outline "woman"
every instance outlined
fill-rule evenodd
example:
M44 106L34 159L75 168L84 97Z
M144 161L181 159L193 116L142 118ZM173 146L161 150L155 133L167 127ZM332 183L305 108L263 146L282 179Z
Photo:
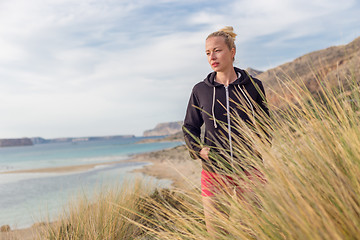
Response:
M234 135L241 137L238 127L234 128L234 120L231 116L235 115L247 123L251 123L252 116L248 116L247 111L254 115L257 108L254 103L260 107L268 116L268 109L265 104L265 97L263 85L258 79L251 78L246 71L240 69L233 66L234 59L236 51L235 40L236 35L233 31L233 27L226 27L211 34L206 39L205 49L208 61L213 71L204 80L195 85L192 91L188 105L183 127L184 137L192 158L202 160L201 186L206 225L209 233L213 235L215 230L211 220L212 210L215 206L216 202L216 194L220 192L224 187L234 188L238 187L236 183L231 177L226 175L226 171L232 168L237 161L233 158L232 139ZM205 124L204 140L200 142L201 126ZM245 174L251 178L252 174L244 170ZM225 135L227 139L226 143L222 140ZM239 105L249 110L241 109ZM237 190L242 193L242 188ZM245 147L252 149L250 145ZM220 150L225 148L225 152ZM258 176L262 174L254 173Z

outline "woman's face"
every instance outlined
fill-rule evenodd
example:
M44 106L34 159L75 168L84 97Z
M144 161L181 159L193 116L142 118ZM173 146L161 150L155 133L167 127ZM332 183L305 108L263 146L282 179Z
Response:
M233 68L233 61L235 54L235 49L233 48L230 50L226 44L224 38L220 36L215 36L217 37L211 37L206 40L206 44L205 45L207 58L210 65L212 69L216 72L223 72L225 71Z

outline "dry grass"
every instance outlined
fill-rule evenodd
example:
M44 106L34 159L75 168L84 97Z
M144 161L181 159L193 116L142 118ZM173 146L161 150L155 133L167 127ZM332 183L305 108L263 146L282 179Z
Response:
M51 239L121 239L135 239L143 234L144 231L136 225L132 224L131 221L136 221L142 223L141 218L127 210L139 209L140 200L145 196L149 195L151 187L147 186L139 180L134 183L124 183L121 188L115 189L103 189L102 193L94 197L96 199L91 201L84 196L81 196L69 204L63 214L58 220L48 225L47 229L42 234L42 238Z
M235 157L244 156L247 161L240 166L247 169L251 165L261 170L267 179L267 183L263 184L259 181L246 181L246 186L252 189L239 198L230 194L223 194L217 198L225 205L227 214L219 210L215 217L216 224L226 231L219 231L216 239L359 239L360 215L360 147L359 88L358 83L349 76L346 90L341 86L334 88L327 86L326 81L317 80L322 89L315 95L309 92L305 87L297 85L293 81L280 83L292 95L281 100L288 106L284 109L277 109L272 105L272 120L258 116L256 126L246 126L240 120L237 127L241 128L247 141L251 142L255 149L244 148L239 139L234 138ZM159 239L210 239L204 224L200 201L195 193L179 192L182 209L161 203L152 203L151 206L172 221L156 221L157 228L148 229ZM239 164L234 175L243 176ZM262 155L263 161L255 154L254 149ZM267 133L271 133L272 144L267 143L270 137ZM239 185L244 184L239 180Z
M219 211L215 215L216 222L223 231L218 231L218 239L359 239L360 219L360 125L359 111L360 107L359 84L348 75L347 90L340 86L335 89L326 85L326 81L317 80L321 88L317 95L312 94L305 87L296 85L294 81L281 83L283 88L292 94L282 100L288 108L278 109L271 105L272 116L270 120L257 115L255 126L246 126L240 120L237 127L241 129L247 141L251 142L254 149L244 148L240 140L234 136L235 157L245 156L246 164L241 162L241 167L246 168L250 165L255 166L262 171L267 180L266 184L256 181L244 181L251 190L244 193L242 198L227 194L222 194L217 198L225 205L228 215ZM149 192L146 187L136 183L135 187L103 193L93 205L86 200L74 202L75 206L69 206L68 213L56 224L48 228L46 235L49 239L210 239L205 226L200 194L199 190L186 191L178 189ZM239 164L233 174L243 176ZM257 154L253 154L255 150L262 155L263 163Z

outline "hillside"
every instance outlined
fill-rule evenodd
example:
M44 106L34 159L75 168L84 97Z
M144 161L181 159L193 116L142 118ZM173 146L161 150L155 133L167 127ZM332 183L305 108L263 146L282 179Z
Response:
M286 63L257 75L256 77L263 81L264 85L267 90L267 98L269 102L277 106L281 106L281 102L277 96L272 91L272 90L278 93L282 92L279 88L278 79L285 80L289 80L299 82L302 80L310 91L313 92L317 91L319 87L316 81L317 76L321 79L327 79L333 86L340 82L344 82L344 78L350 76L354 77L355 79L359 79L360 73L360 36L353 41L347 45L335 46L309 53L298 58L291 62Z

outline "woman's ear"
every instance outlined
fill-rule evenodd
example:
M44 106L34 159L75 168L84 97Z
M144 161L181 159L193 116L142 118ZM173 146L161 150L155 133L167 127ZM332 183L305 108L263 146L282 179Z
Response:
M231 51L233 62L235 59L236 49L234 48L232 48Z

